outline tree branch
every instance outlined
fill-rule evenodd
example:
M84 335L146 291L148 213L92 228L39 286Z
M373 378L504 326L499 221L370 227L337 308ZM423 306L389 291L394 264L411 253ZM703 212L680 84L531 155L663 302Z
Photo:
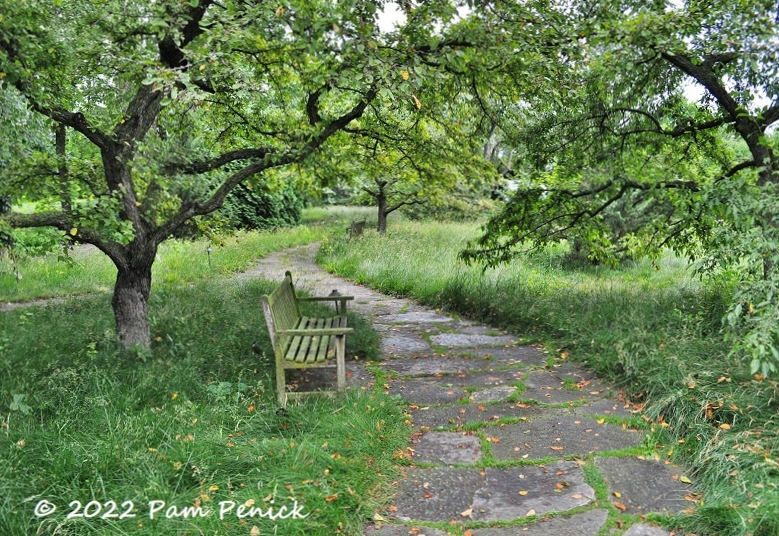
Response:
M330 136L346 127L352 120L359 118L378 93L378 88L372 87L366 95L365 99L361 100L347 112L331 122L318 134L312 137L298 150L291 150L282 155L275 155L272 159L269 151L262 149L254 149L249 151L266 151L260 161L251 163L233 174L215 191L209 199L201 203L185 203L181 208L178 213L156 230L153 239L159 244L191 217L208 214L221 207L227 195L239 184L245 180L270 168L278 167L302 161L323 144ZM233 151L233 155L241 151Z
M32 228L51 227L66 232L77 242L91 244L97 247L107 255L115 262L124 260L126 256L124 252L124 247L121 243L104 238L101 234L86 228L78 228L75 235L70 234L73 225L62 211L49 211L38 213L26 214L11 212L4 215L3 219L13 228Z
M271 154L275 154L276 150L271 148L251 148L237 150L225 153L213 159L197 162L183 164L173 163L166 164L164 167L165 172L170 173L178 172L188 174L196 174L208 172L218 169L227 164L235 161L253 159L262 159Z

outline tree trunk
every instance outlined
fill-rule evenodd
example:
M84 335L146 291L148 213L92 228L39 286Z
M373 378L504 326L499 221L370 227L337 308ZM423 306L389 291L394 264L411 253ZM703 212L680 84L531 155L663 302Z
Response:
M380 234L385 234L387 227L387 217L389 213L387 207L387 199L386 194L384 190L384 186L382 185L379 190L379 194L376 199L378 206L378 220L377 229Z
M117 275L112 302L116 324L116 329L121 345L126 349L137 346L147 349L151 347L151 337L148 319L148 300L150 292L152 276L152 266L156 252L156 247L152 251L134 258L132 262L120 265L117 262Z

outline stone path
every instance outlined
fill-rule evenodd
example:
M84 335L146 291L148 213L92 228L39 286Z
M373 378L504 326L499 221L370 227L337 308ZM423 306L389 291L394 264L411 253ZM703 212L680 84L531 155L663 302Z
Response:
M314 263L316 244L272 254L240 277L280 280L289 269L297 286L319 296L334 290L356 297L349 307L368 318L382 337L384 388L408 405L413 429L408 450L410 465L397 485L397 494L386 520L365 527L365 536L438 535L463 534L467 522L471 536L506 536L524 533L531 536L590 536L610 534L629 536L669 536L669 532L644 522L634 523L648 513L672 514L692 506L693 491L681 468L636 455L645 440L645 432L632 428L636 417L630 407L618 401L614 390L578 366L551 357L539 348L519 345L513 336L483 325L447 316L405 299L393 298L328 274ZM373 377L361 363L353 361L347 364L349 387L367 386ZM319 381L309 377L309 387Z

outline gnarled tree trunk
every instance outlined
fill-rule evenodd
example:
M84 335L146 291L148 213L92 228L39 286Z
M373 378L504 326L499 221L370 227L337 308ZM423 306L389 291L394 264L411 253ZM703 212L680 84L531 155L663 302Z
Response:
M112 305L115 317L117 334L121 344L125 348L130 348L134 346L150 349L151 337L148 319L148 301L150 293L152 277L152 267L156 253L156 246L148 246L142 249L136 249L129 262L115 262L118 270L113 294Z

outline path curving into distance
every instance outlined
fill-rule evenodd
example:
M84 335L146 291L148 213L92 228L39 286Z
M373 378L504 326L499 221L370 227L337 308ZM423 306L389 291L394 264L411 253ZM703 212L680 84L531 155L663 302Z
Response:
M469 531L472 536L593 536L604 534L631 536L668 536L670 532L647 523L631 524L635 517L653 512L667 514L679 512L695 505L689 501L693 491L681 468L634 454L647 433L630 427L631 408L617 400L615 390L577 365L550 357L537 347L520 345L515 337L485 325L448 316L407 299L394 298L331 275L314 263L318 243L270 254L237 278L259 277L280 282L288 269L297 287L316 295L327 295L334 289L356 297L349 307L369 319L382 338L383 359L380 364L389 379L383 387L408 405L413 427L408 452L412 465L404 470L389 515L364 527L364 536L447 536L447 529L429 526L453 527L451 534L462 534L461 522L481 522ZM360 362L348 361L348 388L361 388L372 384L372 376ZM308 379L312 386L323 380Z

